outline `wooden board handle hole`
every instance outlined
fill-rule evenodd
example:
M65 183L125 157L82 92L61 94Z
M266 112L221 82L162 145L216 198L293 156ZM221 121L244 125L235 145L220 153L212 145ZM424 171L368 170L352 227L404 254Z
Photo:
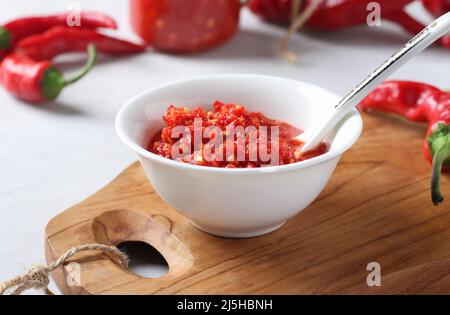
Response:
M159 278L167 274L169 267L167 262L160 252L153 247L146 243L141 241L128 241L118 244L117 246L120 250L127 254L130 260L129 266L128 270L142 277L149 278Z
M135 211L127 209L120 209L104 212L95 218L92 225L92 232L97 242L110 245L115 245L124 250L131 257L130 271L140 276L147 278L159 278L169 274L173 276L178 276L188 271L192 266L194 261L193 257L188 249L172 232L148 215ZM169 217L165 219L170 221Z

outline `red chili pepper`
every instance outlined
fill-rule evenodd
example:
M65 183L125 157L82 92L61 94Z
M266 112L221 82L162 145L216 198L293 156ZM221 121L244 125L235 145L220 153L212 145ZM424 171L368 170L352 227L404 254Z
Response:
M385 18L400 25L407 31L413 34L417 34L423 30L426 26L412 17L405 11L399 11L394 13L386 14ZM450 49L450 36L447 35L441 38L440 41L441 45L445 47Z
M323 0L306 21L305 25L315 28L325 30L334 30L352 26L366 24L369 11L367 10L368 4L374 2L371 0ZM376 2L382 7L381 18L397 23L409 32L415 34L421 31L425 26L408 14L405 10L406 5L410 4L413 0L380 0ZM249 0L249 8L256 14L268 20L279 22L292 22L292 17L296 15L292 11L294 0ZM432 11L440 15L450 10L450 5L448 0L423 0L425 5ZM300 14L311 4L312 0L304 0L298 9ZM442 38L441 42L445 47L450 48L450 36Z
M23 38L44 32L56 26L68 26L68 17L70 13L63 13L54 15L38 17L30 17L22 18L11 21L0 27L0 53L5 52L14 48L15 44ZM81 28L107 28L116 29L117 25L114 19L102 13L94 12L81 12L79 21Z
M82 29L70 27L55 27L42 34L31 36L24 39L17 44L16 50L35 60L48 60L62 53L69 52L84 51L89 44L94 44L98 51L106 54L119 55L145 52L146 46L141 44L137 44L127 41L107 36L92 30Z
M306 24L313 27L326 30L333 30L345 27L366 23L369 12L367 11L368 4L374 2L370 0L323 0L314 13L308 20ZM291 21L292 15L292 4L293 0L249 0L249 7L254 13L261 16L266 19L281 22L287 22ZM414 0L382 0L376 2L380 4L382 11L382 15L389 12L393 12L401 10L408 4ZM303 0L299 9L299 13L311 4L311 0Z
M362 101L359 107L364 110L378 110L396 114L415 122L428 122L428 129L426 138L424 144L424 153L426 157L432 164L432 176L431 185L432 201L436 205L442 202L443 198L440 191L440 177L441 171L446 171L450 170L450 93L441 90L431 85L416 82L402 81L386 81L378 87Z
M88 73L95 63L96 59L96 50L94 45L89 45L88 50L88 61L78 74L69 79L65 79L58 68L48 61L44 61L38 62L23 55L15 53L9 55L4 59L0 65L0 81L3 85L10 93L19 98L29 102L37 103L55 99L59 95L63 88L79 80Z
M437 17L445 13L450 11L450 1L448 0L422 0L422 2L425 8L432 14L436 17Z
M422 0L422 2L424 6L433 16L438 17L450 11L450 1L448 0ZM442 45L448 48L450 48L450 35L449 35L442 37L440 41Z

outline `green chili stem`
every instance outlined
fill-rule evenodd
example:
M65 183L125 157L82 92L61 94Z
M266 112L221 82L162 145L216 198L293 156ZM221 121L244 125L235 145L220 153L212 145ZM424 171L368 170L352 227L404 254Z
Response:
M441 193L440 188L440 184L442 168L444 164L448 165L450 158L450 124L438 122L433 128L434 129L428 138L428 142L430 153L433 158L432 165L431 188L431 195L434 206L440 204L444 199Z
M92 68L95 64L97 59L97 51L94 44L89 44L87 48L88 58L87 62L86 63L80 71L72 77L64 80L64 86L66 86L76 82L86 75Z
M439 124L436 130L429 139L430 148L432 149L433 159L431 178L431 199L433 200L433 204L436 205L440 204L444 199L441 193L441 178L442 166L446 160L450 157L450 135L448 127L442 124Z
M5 28L0 26L0 50L7 50L9 47L10 49L11 36L10 32Z
M444 199L441 193L440 188L440 184L441 172L443 163L447 157L446 152L448 151L444 148L442 148L442 149L436 152L433 158L432 167L431 188L432 200L434 205L437 205L441 203Z

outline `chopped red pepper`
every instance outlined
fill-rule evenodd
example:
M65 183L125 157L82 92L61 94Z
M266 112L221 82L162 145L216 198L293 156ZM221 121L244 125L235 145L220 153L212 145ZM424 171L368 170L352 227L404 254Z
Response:
M236 32L238 28L239 14L241 6L240 0L130 0L131 20L134 31L145 41L153 47L159 50L175 53L189 53L211 48L219 45L230 39Z
M170 106L163 117L166 127L156 134L151 141L148 148L151 152L167 158L196 165L233 168L251 168L271 165L269 161L261 158L261 148L254 144L267 143L267 153L273 149L278 150L278 165L289 164L305 160L322 154L327 151L327 145L323 143L317 149L301 154L299 149L303 143L295 138L303 131L286 123L271 119L258 112L249 112L243 105L229 104L214 102L214 111L206 111L199 107L192 110L182 107ZM207 128L211 126L219 127L223 134L223 140L217 151L211 147L210 140L219 137L218 133L214 133L211 139L205 136ZM239 131L228 138L226 136L228 128L239 126L245 128L255 126L254 133L250 132L244 135ZM201 133L203 137L197 150L194 142L195 124L196 118L201 121ZM179 126L183 126L187 128L189 136L185 139L180 139L172 136L173 129ZM279 137L277 142L272 142L270 130L266 133L262 132L261 127L279 127ZM175 147L181 153L188 152L180 157L174 157L172 152ZM244 159L239 159L240 154ZM252 139L257 141L252 143Z

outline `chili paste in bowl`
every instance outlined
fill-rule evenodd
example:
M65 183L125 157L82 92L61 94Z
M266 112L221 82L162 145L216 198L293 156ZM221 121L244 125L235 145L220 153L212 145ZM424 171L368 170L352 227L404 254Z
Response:
M248 111L245 106L231 103L227 104L217 101L213 105L213 110L208 111L200 107L195 107L192 111L185 107L177 107L170 105L163 117L165 127L155 135L148 146L148 150L158 155L177 161L196 165L229 168L254 168L258 167L289 164L299 162L326 153L327 145L323 143L313 150L303 153L299 150L303 143L296 138L303 131L287 123L268 118L261 113ZM277 135L273 136L272 129L277 127ZM196 145L195 138L200 137ZM276 159L270 159L275 155Z
M312 203L325 187L342 154L354 144L362 131L362 119L356 110L336 129L336 133L315 151L302 155L297 153L302 144L296 138L302 131L295 126L311 131L334 111L334 106L341 98L328 90L305 82L268 76L231 74L191 78L157 86L133 98L120 111L116 120L116 129L120 139L138 155L142 169L154 190L165 202L184 216L196 227L205 232L224 237L251 237L268 233L275 230ZM183 219L172 219L171 231L190 229Z

